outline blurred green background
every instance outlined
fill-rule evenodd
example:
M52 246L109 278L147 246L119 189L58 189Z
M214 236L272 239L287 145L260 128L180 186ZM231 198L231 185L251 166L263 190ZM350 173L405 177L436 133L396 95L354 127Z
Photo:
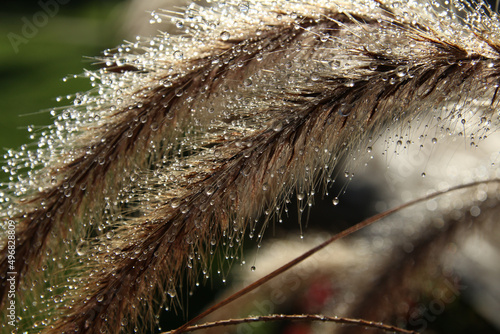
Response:
M29 140L29 134L26 130L28 125L35 125L35 128L52 123L51 117L47 109L65 104L56 102L56 97L88 90L90 86L88 80L74 78L63 83L62 78L69 74L81 74L84 68L91 69L93 61L87 57L98 56L102 50L118 45L124 38L119 20L126 9L126 1L120 0L66 1L67 3L54 10L54 15L41 8L37 1L12 1L3 3L0 12L0 150L2 158L8 148L16 148L34 140ZM27 29L27 21L33 24L36 30ZM0 180L5 180L6 175L2 173ZM16 45L15 41L23 41Z

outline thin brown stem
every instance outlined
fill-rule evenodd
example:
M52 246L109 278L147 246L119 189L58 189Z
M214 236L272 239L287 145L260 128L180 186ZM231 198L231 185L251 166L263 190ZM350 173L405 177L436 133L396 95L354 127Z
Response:
M463 189L471 188L482 184L499 183L500 179L491 179L493 180L479 181L465 184L454 187L444 191L438 191L417 199L405 203L383 212L368 218L361 222L333 236L327 240L265 276L230 296L203 312L170 333L175 334L186 332L187 328L208 315L266 283L323 249L332 243L366 227L394 213L409 207L440 196L445 194Z
M332 317L316 314L291 315L279 314L272 314L274 315L260 316L252 316L245 318L237 319L221 320L187 327L183 332L193 332L199 330L223 326L237 325L245 323L261 322L280 321L286 320L293 321L313 321L332 322L340 324L368 327L382 330L388 332L394 332L412 334L416 334L419 332L404 329L394 326L371 321L367 321L362 319L355 319L340 317ZM176 331L168 331L161 334L172 334Z

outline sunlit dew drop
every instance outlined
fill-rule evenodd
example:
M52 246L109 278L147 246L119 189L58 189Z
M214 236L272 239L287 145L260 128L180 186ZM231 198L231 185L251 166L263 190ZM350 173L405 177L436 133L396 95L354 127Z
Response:
M343 84L347 87L351 87L350 88L355 86L355 85L354 81L349 80Z
M329 64L332 70L335 70L339 68L341 64L339 60L333 60L329 62Z
M76 252L78 256L82 256L85 255L85 244L86 243L82 242L76 247Z
M248 87L252 85L253 83L251 79L249 78L247 79L245 79L243 83L244 85L244 86Z
M256 269L255 265L254 267L253 265L251 268L251 271L255 271Z
M229 40L230 36L230 33L226 31L223 31L220 35L221 40L225 41Z
M283 125L281 121L277 121L272 124L272 129L276 132L278 132L282 130L283 129Z
M174 297L176 296L176 292L175 289L172 289L168 290L168 295L173 298Z
M299 193L297 194L297 198L300 202L301 201L305 198L305 194L303 193Z
M340 198L336 197L332 200L333 205L335 206L339 204L339 199Z
M244 13L248 12L249 8L249 4L245 2L244 2L240 4L239 7L240 12Z
M175 59L180 60L184 59L183 58L183 52L179 50L178 50L176 51L175 51L173 55Z
M421 177L424 177L422 178L426 177L426 173L424 172L422 172L421 175Z
M431 142L434 144L438 143L437 142L437 138L432 138Z

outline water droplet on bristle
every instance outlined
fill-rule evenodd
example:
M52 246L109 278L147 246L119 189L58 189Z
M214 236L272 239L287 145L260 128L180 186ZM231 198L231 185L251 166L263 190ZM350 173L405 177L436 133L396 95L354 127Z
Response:
M176 51L175 51L173 55L175 59L180 60L184 59L183 58L183 52L179 50L178 50Z
M229 40L230 36L230 33L226 31L223 31L220 35L221 40L225 41Z

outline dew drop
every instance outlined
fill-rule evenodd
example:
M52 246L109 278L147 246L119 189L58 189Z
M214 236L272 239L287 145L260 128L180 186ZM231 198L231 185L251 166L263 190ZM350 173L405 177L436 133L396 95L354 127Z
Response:
M178 50L176 51L175 51L173 55L175 59L180 60L184 59L183 58L183 52L179 50Z
M229 40L230 36L230 33L226 31L223 31L220 35L221 40L225 41Z
M251 271L255 271L256 269L255 265L254 267L253 265L251 268Z
M249 4L245 2L244 2L240 4L239 7L240 12L244 13L248 12L249 8Z
M434 144L438 143L437 142L437 138L432 138L431 142Z
M355 85L354 81L350 80L346 81L344 85L345 85L345 86L350 88L355 86Z
M283 129L283 125L281 121L277 121L273 123L272 126L273 131L278 132L282 130Z
M216 189L214 187L210 187L206 189L205 192L207 196L211 196L215 191Z
M312 81L319 81L320 79L320 75L317 73L312 73L311 78Z
M424 172L422 172L421 175L421 177L426 177L426 173Z
M333 205L336 206L338 205L340 201L339 201L338 197L335 197L332 201Z
M329 62L329 64L332 70L334 70L338 69L341 65L340 61L338 60L333 60Z

